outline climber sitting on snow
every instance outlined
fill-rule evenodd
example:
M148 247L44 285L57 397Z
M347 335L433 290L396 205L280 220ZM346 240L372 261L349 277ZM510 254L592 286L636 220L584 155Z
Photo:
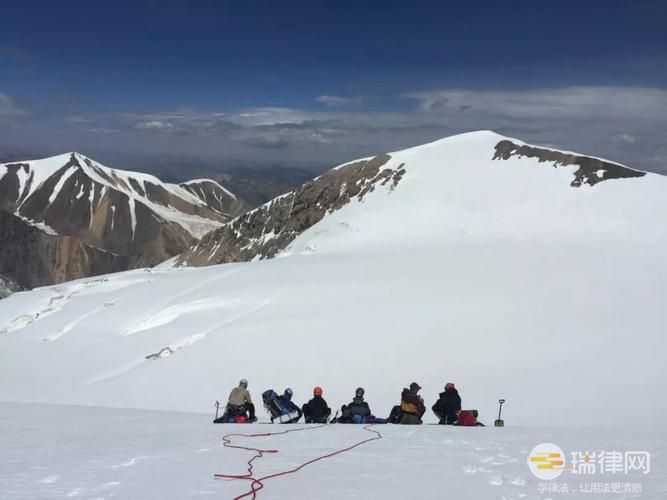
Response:
M456 422L458 413L461 409L461 399L453 383L450 382L445 385L444 392L439 394L439 400L433 405L432 409L433 411L439 419L439 424L453 424Z
M331 414L331 410L322 396L323 391L321 387L317 386L313 391L314 396L308 403L304 404L302 408L306 424L307 423L326 423L328 418Z
M364 396L365 392L363 388L360 387L355 390L355 396L350 404L341 406L341 417L338 418L338 423L366 423L373 419L368 403L364 401Z
M404 389L401 396L401 417L399 423L402 424L413 425L422 423L422 417L426 411L423 400L418 393L421 388L416 382L410 384L409 389Z
M248 382L246 379L241 379L238 387L232 389L223 415L214 421L214 423L246 422L244 421L254 422L256 421L254 404L252 403L249 391L247 390Z
M394 406L387 420L388 423L413 425L422 423L422 418L425 411L424 401L418 393L421 388L416 382L412 382L408 388L404 388L401 394L401 401L400 405Z
M287 388L281 396L277 395L274 390L267 390L262 395L263 402L265 407L270 414L272 423L276 419L281 423L296 423L302 417L302 411L292 400L293 392L291 388Z

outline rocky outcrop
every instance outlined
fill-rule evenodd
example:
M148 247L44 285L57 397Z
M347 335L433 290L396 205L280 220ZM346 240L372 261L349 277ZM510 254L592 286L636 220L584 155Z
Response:
M76 278L103 274L128 269L130 262L130 258L92 247L75 237L50 234L26 222L15 215L0 210L0 232L3 238L3 243L0 247L0 274L24 288L30 288L64 282Z
M253 208L243 200L213 180L205 179L183 182L179 186L196 196L205 203L208 208L230 219L234 218Z
M23 289L19 285L12 280L4 276L0 275L0 299L5 298L14 293L21 291Z
M230 262L246 261L273 257L288 246L296 237L331 213L341 208L355 199L361 201L379 185L393 190L399 183L406 171L403 163L395 168L386 168L385 164L389 161L390 155L381 155L368 160L357 161L327 172L297 189L237 218L231 222L205 236L198 244L178 257L175 264L199 266Z
M519 157L536 158L540 162L546 162L551 164L555 167L573 165L580 167L574 173L574 178L571 183L571 187L579 187L584 184L592 186L605 180L645 176L645 172L637 171L624 166L599 159L580 155L526 145L518 145L509 140L501 140L495 147L494 160L506 160L514 156Z

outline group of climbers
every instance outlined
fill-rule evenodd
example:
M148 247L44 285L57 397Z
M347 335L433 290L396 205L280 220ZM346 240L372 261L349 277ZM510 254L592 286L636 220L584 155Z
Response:
M410 425L420 425L426 410L423 398L418 394L421 389L419 383L413 382L401 392L400 404L393 407L387 420L373 416L368 403L364 400L365 390L360 387L356 389L354 397L350 403L341 407L340 415L331 419L331 410L323 397L323 389L318 386L314 388L312 398L300 408L292 401L293 392L291 388L286 388L282 395L278 395L274 390L267 390L262 395L263 404L271 416L271 422L277 421L281 423L296 423L303 416L306 423L388 423ZM472 426L484 424L477 422L477 410L462 410L460 397L454 384L450 382L446 384L432 410L439 420L439 424ZM255 409L247 389L248 383L246 379L242 379L237 387L231 391L223 416L216 419L214 423L256 422Z

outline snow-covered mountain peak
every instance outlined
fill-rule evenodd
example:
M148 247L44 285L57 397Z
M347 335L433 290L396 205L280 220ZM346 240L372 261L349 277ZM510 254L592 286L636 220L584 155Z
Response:
M247 209L245 203L217 183L210 182L195 189L191 186L166 183L152 175L111 168L97 162L76 151L39 160L0 164L0 207L4 231L22 235L20 245L33 247L47 241L46 245L64 249L62 257L57 259L45 255L56 250L39 250L42 257L25 258L22 275L10 274L24 286L29 287L84 275L97 269L107 271L142 265L152 265L181 252L201 237ZM121 257L116 263L88 269L101 250ZM0 272L14 273L16 256L0 258ZM54 276L51 268L55 260L65 269ZM72 263L80 257L87 271ZM74 240L77 252L66 251ZM34 262L43 262L43 266L33 266ZM61 245L59 238L74 238L63 240Z
M187 267L134 271L16 294L0 303L0 347L13 362L0 380L0 399L204 411L245 376L255 399L265 390L292 387L299 404L308 398L314 385L321 385L332 408L348 402L356 387L363 386L374 414L386 417L407 384L417 380L430 408L445 382L455 382L468 409L479 409L482 422L494 421L498 397L508 398L507 422L529 424L587 424L618 423L618 394L632 394L633 404L624 409L624 418L639 425L655 425L667 408L663 395L667 389L660 356L667 347L665 298L667 231L659 215L667 211L667 177L643 173L606 160L535 146L484 131L347 163L222 226L179 257L182 265L228 264L198 268ZM640 385L627 373L641 373Z
M570 203L575 206L583 201L583 191L603 183L626 181L623 185L609 188L633 191L638 188L637 179L648 174L603 159L530 145L517 139L505 137L492 131L485 130L448 137L427 144L342 164L299 188L245 214L208 235L177 259L177 264L198 265L271 257L292 252L297 246L292 242L302 234L322 231L322 221L339 219L331 214L339 212L350 227L367 218L370 232L360 245L377 245L381 242L394 242L402 236L420 238L422 233L435 230L442 221L452 225L450 209L467 212L474 209L494 217L514 200L518 203L535 203L540 208L552 196L554 203ZM349 235L336 239L341 245L350 239Z

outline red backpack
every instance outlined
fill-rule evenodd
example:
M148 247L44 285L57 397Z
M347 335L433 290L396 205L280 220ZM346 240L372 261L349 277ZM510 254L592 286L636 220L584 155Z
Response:
M478 413L477 410L461 410L458 414L457 421L456 419L455 425L464 426L477 426L477 417Z

